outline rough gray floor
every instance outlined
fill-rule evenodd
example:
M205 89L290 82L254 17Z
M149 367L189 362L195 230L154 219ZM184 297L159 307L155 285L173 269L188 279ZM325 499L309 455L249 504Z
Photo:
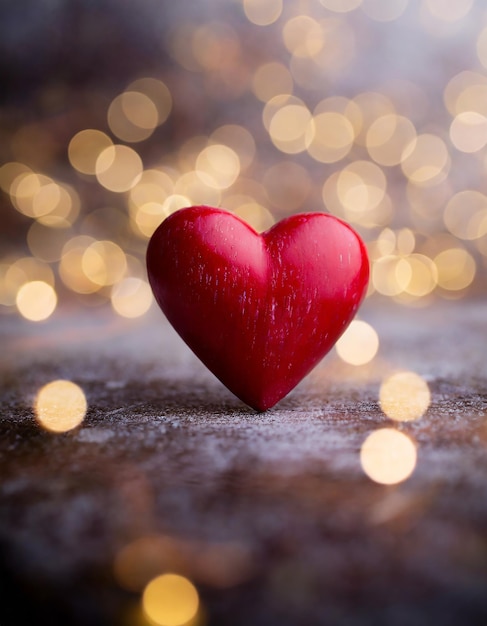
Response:
M0 625L9 626L28 623L113 626L144 623L134 616L140 595L122 589L113 576L113 562L121 549L138 538L152 536L167 542L177 554L158 562L157 568L182 572L197 585L203 608L200 624L243 626L382 626L487 626L487 300L473 300L412 309L366 304L360 315L380 332L380 354L370 365L356 368L341 363L333 353L287 398L267 413L259 414L241 404L190 354L156 310L142 321L116 320L108 311L85 314L62 312L45 324L33 324L6 317L0 321L0 411ZM413 369L429 382L433 401L426 415L416 423L400 426L418 442L418 465L412 477L397 487L374 484L360 469L359 451L364 438L377 427L393 425L379 410L377 399L381 379L396 368ZM69 378L83 387L90 407L83 425L66 435L46 434L36 424L31 407L38 387L56 378Z

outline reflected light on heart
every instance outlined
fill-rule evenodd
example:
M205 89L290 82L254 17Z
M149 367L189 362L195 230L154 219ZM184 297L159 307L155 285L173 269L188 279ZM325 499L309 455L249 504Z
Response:
M347 363L357 366L369 363L375 356L379 347L379 338L377 333L371 325L366 322L358 320L354 320L350 324L346 331L338 341L336 345L336 350L340 358Z
M382 411L390 418L396 421L413 421L419 419L426 411L430 405L431 397L430 391L426 382L417 374L413 372L399 372L390 376L382 383L379 394L379 400Z
M68 380L56 380L42 387L38 393L35 401L34 408L37 421L46 430L57 433L61 433L69 431L78 426L83 420L86 414L87 407L87 403L85 395L82 389L74 383Z
M415 444L408 436L394 429L384 428L373 432L368 436L362 445L360 455L362 469L369 478L375 482L386 485L391 485L399 483L407 479L414 471L417 461L417 453Z
M168 573L158 576L150 581L144 590L142 597L142 604L144 612L152 623L158 626L183 626L197 617L199 606L199 595L193 584L185 577L175 574Z

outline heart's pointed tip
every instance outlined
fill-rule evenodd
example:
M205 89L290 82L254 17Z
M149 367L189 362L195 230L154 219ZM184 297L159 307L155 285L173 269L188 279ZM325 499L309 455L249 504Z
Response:
M280 398L276 400L274 398L273 400L261 399L250 401L242 400L245 404L259 413L264 413L273 407L279 402Z

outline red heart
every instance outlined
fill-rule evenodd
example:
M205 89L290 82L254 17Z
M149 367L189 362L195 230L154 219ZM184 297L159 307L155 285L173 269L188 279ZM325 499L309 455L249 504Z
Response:
M164 220L150 239L147 254L148 276L157 302L177 332L200 359L236 396L255 409L264 410L274 405L299 383L333 346L354 316L365 294L369 272L366 249L361 239L347 224L330 215L322 213L298 214L283 220L261 236L237 216L223 210L199 205L177 211Z

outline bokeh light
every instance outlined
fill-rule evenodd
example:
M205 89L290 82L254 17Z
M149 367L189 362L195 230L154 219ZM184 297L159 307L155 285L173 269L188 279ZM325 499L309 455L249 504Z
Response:
M158 111L153 101L145 94L135 91L126 91L118 96L112 101L107 114L109 127L113 134L123 141L130 142L139 142L144 140L151 136L155 129L158 123Z
M142 162L137 152L127 146L121 145L113 145L104 149L99 155L96 161L96 176L99 183L105 188L110 191L117 192L125 192L132 188L138 181L142 174L143 167Z
M185 577L175 574L168 573L159 576L150 581L144 590L142 598L142 603L144 612L152 623L158 626L182 626L197 616L199 605L199 595L193 584Z
M376 356L379 346L379 338L377 333L371 325L364 321L358 320L353 320L336 345L336 350L340 358L347 363L357 366L368 363Z
M394 373L382 382L379 394L379 400L381 409L388 417L396 421L405 422L416 420L423 416L430 404L431 396L428 385L424 379L416 373L408 371Z
M148 283L142 279L137 277L126 277L113 287L111 295L111 302L114 310L123 317L130 318L135 318L144 315L149 309L152 302L152 292Z
M40 389L35 400L34 407L36 418L39 424L46 430L57 433L61 433L69 431L80 425L86 415L87 407L87 403L85 395L82 389L74 383L68 380L56 380L47 384Z
M33 111L5 109L0 187L6 210L5 252L0 255L0 313L22 315L28 282L41 281L52 287L60 308L74 299L78 306L107 305L116 316L141 317L149 305L145 276L132 274L126 266L129 254L143 264L147 242L163 219L185 206L206 204L227 209L262 232L281 219L298 212L326 211L350 223L366 241L371 261L370 300L388 299L400 306L428 307L440 299L461 299L486 291L487 243L487 156L487 29L480 5L472 0L422 0L418 6L408 0L320 0L314 3L286 3L281 0L238 0L236 11L218 11L212 5L195 20L183 11L168 14L168 32L151 52L157 63L127 73L123 79L77 93L61 106L61 93L44 93ZM25 271L16 264L27 252L50 269L51 277ZM401 59L393 68L381 64L386 40L391 58ZM452 49L458 50L458 64L447 63ZM415 40L410 55L402 53ZM425 80L425 64L432 69Z
M372 481L385 485L392 485L402 482L411 476L416 466L417 460L416 444L408 436L397 430L389 428L382 428L371 433L365 440L361 447L360 458L363 471Z
M57 303L57 296L55 291L52 286L43 281L35 280L23 284L17 292L16 303L19 312L25 319L36 322L46 320L55 310Z
M113 143L109 136L103 132L95 129L84 129L73 136L68 146L68 154L71 165L79 172L89 175L94 175L96 172L96 163L99 156L105 149L113 145Z

